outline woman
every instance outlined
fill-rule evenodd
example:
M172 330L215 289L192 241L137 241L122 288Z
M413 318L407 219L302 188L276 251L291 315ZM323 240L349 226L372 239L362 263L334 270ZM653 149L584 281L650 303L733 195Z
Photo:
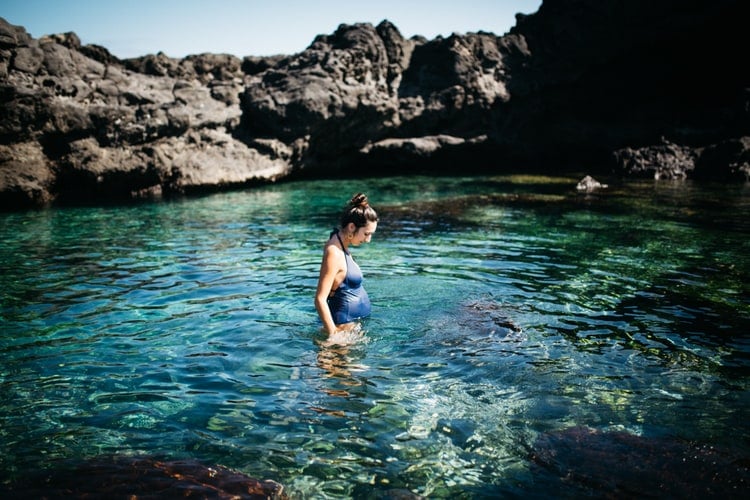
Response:
M315 300L315 305L325 330L331 335L352 330L358 319L370 315L371 306L368 295L362 285L363 278L360 268L354 261L349 251L351 245L357 246L370 240L377 227L378 217L374 209L370 207L366 194L358 193L352 197L341 216L340 227L332 232L325 246Z

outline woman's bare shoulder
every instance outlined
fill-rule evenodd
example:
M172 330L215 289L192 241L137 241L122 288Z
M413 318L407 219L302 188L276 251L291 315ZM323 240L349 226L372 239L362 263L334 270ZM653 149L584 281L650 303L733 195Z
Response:
M329 260L337 260L344 261L345 257L344 251L340 248L333 242L327 242L324 248L324 259Z

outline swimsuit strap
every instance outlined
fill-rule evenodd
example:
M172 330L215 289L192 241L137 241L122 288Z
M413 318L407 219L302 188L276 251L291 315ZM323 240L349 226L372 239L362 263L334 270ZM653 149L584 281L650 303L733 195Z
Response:
M342 252L343 250L346 255L350 255L349 254L341 239L339 235L339 231L337 229L335 233L335 234L342 248Z

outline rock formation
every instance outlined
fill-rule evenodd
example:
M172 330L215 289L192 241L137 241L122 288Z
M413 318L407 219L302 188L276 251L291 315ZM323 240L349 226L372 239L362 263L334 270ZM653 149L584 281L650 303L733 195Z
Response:
M203 54L174 60L161 53L121 61L102 47L82 44L73 32L34 39L0 17L0 207L13 209L59 202L86 202L231 188L296 176L400 172L559 171L571 168L627 175L731 180L746 179L750 171L750 71L745 63L744 25L750 5L740 0L667 0L656 4L642 0L546 0L535 15L517 15L517 25L504 37L482 32L426 40L420 37L405 40L392 23L341 25L334 34L318 36L303 53L269 58Z

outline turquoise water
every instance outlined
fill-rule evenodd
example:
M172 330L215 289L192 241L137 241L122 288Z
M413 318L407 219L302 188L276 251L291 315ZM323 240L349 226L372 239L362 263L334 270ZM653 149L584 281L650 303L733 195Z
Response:
M294 182L208 196L126 206L60 208L0 215L0 326L0 480L7 487L40 470L54 470L59 464L118 456L197 460L280 482L292 498L377 498L410 492L432 498L573 497L625 490L634 495L653 493L654 483L632 484L627 462L653 460L664 474L682 468L685 454L705 453L709 476L683 478L685 491L705 492L718 455L735 475L719 482L724 492L746 493L750 450L748 378L750 363L750 188L642 181L615 184L598 196L575 193L576 177L422 177ZM346 347L325 344L312 301L324 241L349 195L364 189L382 217L372 243L355 249L373 305L373 316L363 323L364 335ZM565 455L582 435L606 445L615 436L627 436L629 444L609 457L618 467L602 473L608 463L579 463Z

